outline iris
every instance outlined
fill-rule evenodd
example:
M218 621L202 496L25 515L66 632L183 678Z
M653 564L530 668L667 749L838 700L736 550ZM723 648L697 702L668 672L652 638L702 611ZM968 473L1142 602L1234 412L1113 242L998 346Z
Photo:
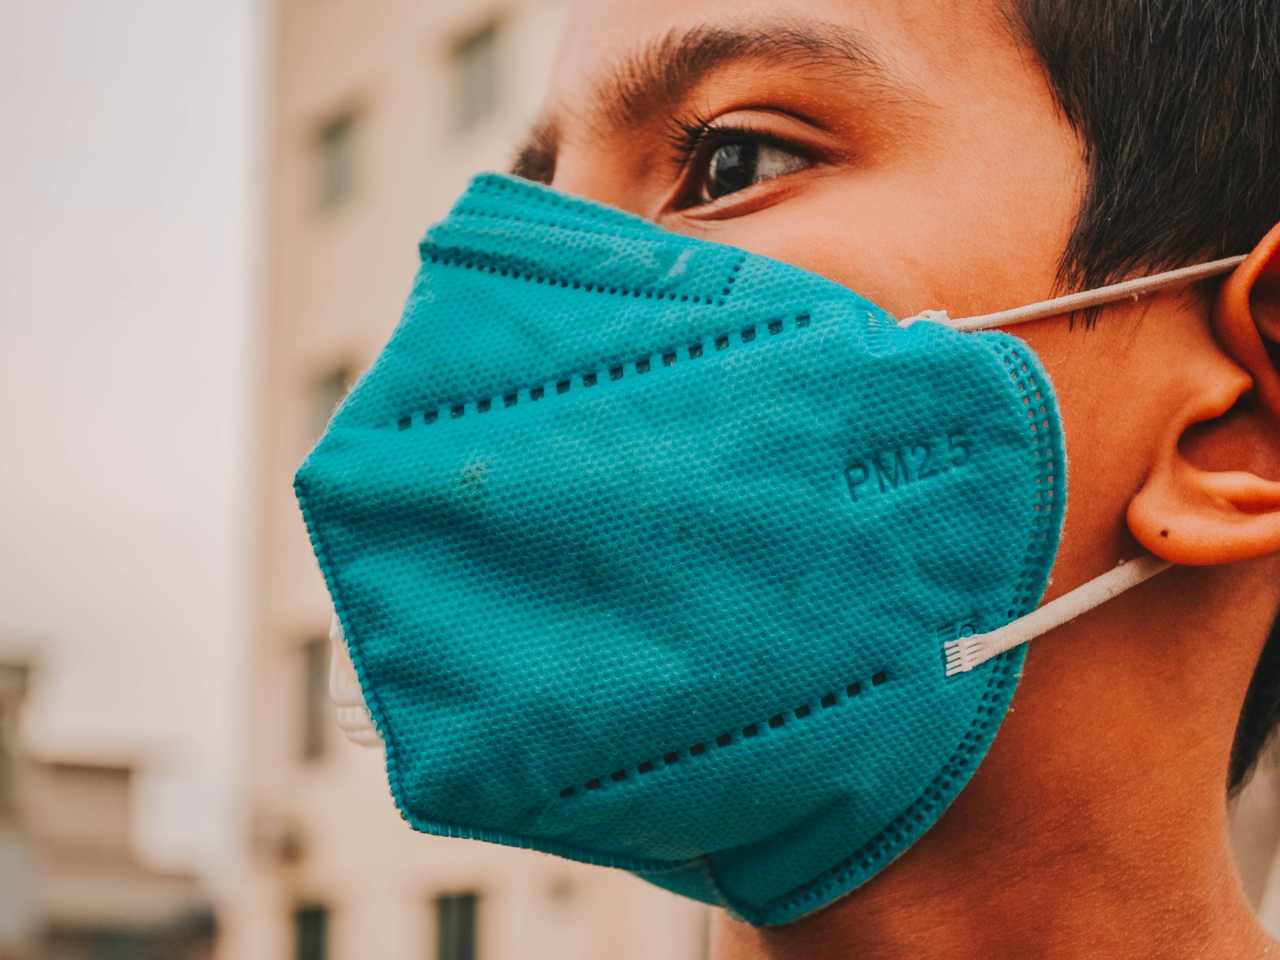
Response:
M758 140L740 140L721 144L712 151L708 158L702 186L702 202L710 202L776 177L802 170L810 165L809 161L779 145Z

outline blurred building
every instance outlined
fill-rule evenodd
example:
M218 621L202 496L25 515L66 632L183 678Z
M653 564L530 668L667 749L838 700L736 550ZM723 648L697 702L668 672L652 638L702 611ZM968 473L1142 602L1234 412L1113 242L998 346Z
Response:
M19 736L19 720L29 672L26 663L0 663L0 960L205 960L213 955L214 919L195 877L151 870L133 856L130 839L132 768L126 765L48 760L24 755Z
M1274 739L1263 752L1250 780L1231 805L1230 838L1236 864L1246 896L1262 924L1273 936L1280 937L1280 739Z
M441 217L474 171L506 167L539 106L568 4L561 0L276 0L269 262L259 543L262 587L251 716L253 852L249 880L225 912L220 954L230 960L489 960L598 957L697 960L706 954L706 912L623 873L582 866L524 850L416 835L402 822L388 793L381 752L348 744L337 729L326 693L330 605L292 494L291 476L354 378L371 362L397 320L417 266L416 242L430 223Z

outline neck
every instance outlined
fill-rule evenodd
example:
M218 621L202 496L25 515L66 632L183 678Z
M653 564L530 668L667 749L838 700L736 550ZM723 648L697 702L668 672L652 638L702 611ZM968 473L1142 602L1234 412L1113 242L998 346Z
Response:
M1204 615L1206 592L1235 594L1250 577L1179 568L1032 643L1018 694L990 754L948 812L918 844L862 888L823 911L788 926L757 930L725 919L717 929L714 960L821 960L854 956L866 960L927 956L944 960L1011 958L1243 958L1268 956L1277 947L1254 920L1237 877L1228 844L1225 777L1236 718L1274 608L1256 597L1217 597L1220 616ZM1243 608L1259 610L1256 617L1240 616Z

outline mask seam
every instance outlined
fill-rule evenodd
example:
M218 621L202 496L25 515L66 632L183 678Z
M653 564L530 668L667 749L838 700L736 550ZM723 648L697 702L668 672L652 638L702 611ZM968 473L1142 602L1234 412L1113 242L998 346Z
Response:
M591 370L550 378L531 386L522 386L499 391L498 395L430 408L375 425L374 429L389 429L394 423L402 433L417 426L430 427L443 420L460 420L472 412L478 416L516 407L521 403L521 394L527 394L527 402L536 403L546 398L563 396L573 391L575 384L584 391L630 379L625 374L630 367L636 377L654 372L656 358L663 370L680 364L682 352L686 362L695 362L707 356L704 341L708 341L717 355L736 345L757 345L765 343L775 337L805 329L811 325L811 312L805 310L749 323L732 334L725 332L703 338L683 348L671 347L622 363L597 366Z
M581 791L594 792L606 787L610 783L622 783L634 775L640 777L676 766L681 760L688 761L709 754L712 743L718 749L725 749L761 736L768 730L772 731L817 716L826 716L825 711L862 698L866 694L890 682L887 670L881 668L866 683L870 686L865 688L862 681L854 681L816 698L816 705L808 702L774 714L767 719L755 721L738 730L723 733L683 749L657 754L651 759L624 767L608 775L591 778L583 784L571 786L561 790L558 797L563 801L579 796ZM788 714L794 715L791 720L786 719Z
M712 855L705 854L697 857L687 863L685 869L695 868L699 870L708 886L708 892L714 895L716 899L714 903L708 900L700 900L702 902L727 909L732 913L734 912L724 894L715 871ZM642 872L636 872L643 879L649 880L649 874Z
M1058 492L1064 488L1058 481L1065 475L1065 463L1059 465L1048 410L1052 389L1048 382L1041 384L1036 380L1036 371L1013 344L1001 341L996 347L1029 420L1028 426L1035 439L1034 457L1037 464L1034 493L1031 502L1031 533L1020 576L1006 614L1009 623L1034 611L1046 584L1047 571L1038 572L1040 556L1047 545L1052 527L1056 527L1054 543L1060 539L1065 500ZM944 674L948 670L945 641L940 652ZM961 674L948 675L948 682L956 682Z
M953 782L972 775L985 753L973 757L992 722L1001 722L994 714L1002 699L1006 705L1013 693L1003 694L1011 667L1025 658L1025 645L994 658L984 692L961 742L929 786L883 832L816 878L760 908L737 904L735 908L759 919L791 911L803 901L823 900L832 889L844 887L852 878L855 863L862 871L885 866L880 861L887 855L890 861L917 840L927 815L939 803L949 804L959 792L947 797ZM1052 388L1047 376L1036 368L1033 360L1019 352L1019 348L998 334L999 340L992 344L1011 377L1010 388L1026 410L1029 430L1035 437L1033 449L1036 486L1031 502L1031 535L1009 616L1025 615L1039 600L1039 594L1031 597L1033 580L1041 580L1041 595L1050 570L1042 563L1051 531L1056 554L1065 507L1064 496L1040 496L1065 488L1057 482L1063 475L1061 436L1051 417Z
M1040 560L1050 538L1051 525L1056 526L1054 542L1060 538L1064 498L1056 495L1061 486L1058 482L1062 475L1059 465L1049 413L1050 399L1044 395L1050 388L1037 382L1036 372L1014 345L1002 344L1002 358L1026 411L1030 432L1035 435L1036 487L1031 503L1032 511L1031 534L1022 566L1023 572L1007 615L1009 622L1034 610L1046 585L1042 581L1037 591L1035 581L1046 579L1048 571L1039 571Z
M626 239L641 241L653 241L648 231L634 227L615 228L601 223L600 229L595 229L595 220L589 224L571 224L555 219L537 219L475 208L460 206L454 210L452 215L456 217L474 217L479 219L494 220L506 223L517 223L537 227L545 227L583 234L588 236L616 239L621 235ZM679 235L673 235L673 240Z
M655 287L626 287L615 284L588 282L542 272L524 271L511 266L506 267L487 261L495 258L495 254L469 254L456 247L443 247L432 241L429 246L424 244L421 253L423 263L464 268L523 281L591 292L685 303L725 306L746 258L745 253L736 257L728 276L721 283L720 295L709 294L704 291L696 295L678 294L669 290L660 290Z
M737 907L727 895L721 882L713 858L713 854L707 854L700 858L708 882L719 899L721 907L725 909L734 919L750 922L747 917L739 913Z

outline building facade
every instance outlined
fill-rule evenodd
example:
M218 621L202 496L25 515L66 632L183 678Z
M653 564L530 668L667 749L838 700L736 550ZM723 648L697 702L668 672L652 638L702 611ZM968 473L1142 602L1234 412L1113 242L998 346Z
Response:
M267 329L264 368L259 546L261 595L252 673L252 849L248 879L222 914L219 954L229 960L497 960L598 957L696 960L706 954L707 912L621 872L585 867L529 851L416 835L402 822L389 795L381 753L343 740L326 694L330 605L292 494L291 476L352 381L369 365L396 322L416 269L418 239L479 169L504 169L537 111L568 6L561 0L276 0Z
M0 660L0 960L96 960L103 957L127 957L131 960L208 960L212 955L215 926L210 904L197 878L188 874L157 871L140 862L132 850L132 764L31 756L23 747L20 720L31 671L25 659Z

